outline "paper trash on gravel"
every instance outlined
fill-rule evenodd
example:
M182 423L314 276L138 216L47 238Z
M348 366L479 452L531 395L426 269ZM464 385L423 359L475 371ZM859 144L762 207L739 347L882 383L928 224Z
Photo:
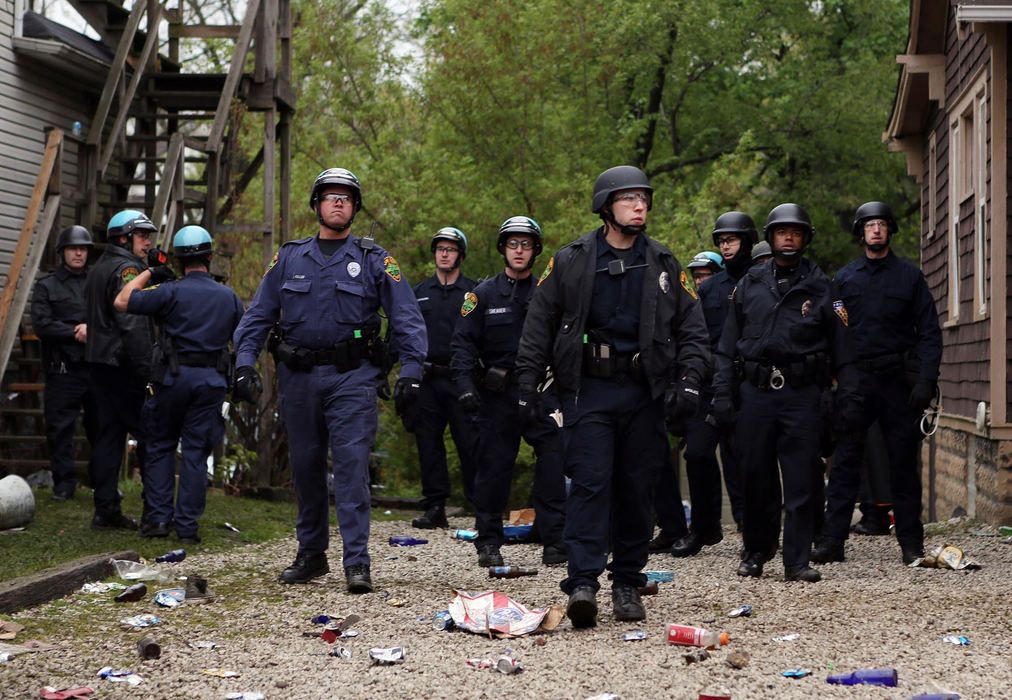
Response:
M143 678L129 670L118 670L111 667L104 667L96 674L100 677L109 681L118 682L125 682L135 686L143 682Z
M140 628L154 625L160 622L160 618L150 614L143 614L120 620L121 624Z
M781 642L793 641L799 639L801 634L797 633L792 633L786 635L774 637L773 636L772 641Z
M390 648L373 648L369 650L368 655L375 665L389 665L403 663L405 655L405 651L404 647L392 647Z
M455 595L449 604L448 609L455 625L470 632L500 637L512 637L525 635L539 630L548 631L555 629L564 617L564 610L558 605L533 609L527 608L501 592L495 591L471 592L455 590Z
M175 607L186 600L185 589L181 588L173 588L169 589L164 589L157 592L154 599L157 604L164 607Z
M265 696L263 693L255 691L248 691L246 692L230 693L225 696L226 700L265 700Z
M230 678L239 677L240 674L236 671L218 668L216 669L205 669L201 672L206 675L223 678Z
M81 593L95 594L104 593L115 590L125 590L126 586L123 584L116 582L95 582L82 584Z
M960 548L949 545L940 545L932 549L922 558L911 563L910 567L942 568L955 570L974 569L980 569L980 564L968 558Z
M74 688L67 688L59 690L52 686L45 686L40 693L43 700L70 700L74 698L88 698L95 691L89 687L81 686Z

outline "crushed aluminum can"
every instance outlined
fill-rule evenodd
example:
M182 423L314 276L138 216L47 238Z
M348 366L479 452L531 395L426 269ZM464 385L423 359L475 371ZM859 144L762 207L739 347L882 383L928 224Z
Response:
M496 670L505 675L518 673L523 670L523 669L519 661L508 655L502 655L496 660L495 665Z
M966 646L971 644L968 638L964 636L958 636L949 634L942 637L941 640L943 642L950 643L955 645Z
M480 669L491 668L495 663L490 659L470 658L465 661L466 665L475 669Z
M433 616L431 624L433 629L439 631L446 631L451 629L455 626L453 620L448 610L437 613L437 614Z
M160 622L159 618L150 614L143 614L120 620L121 624L134 627L146 627L154 625Z
M785 642L792 641L796 640L800 638L800 633L792 633L786 635L774 637L773 636L772 641L779 642Z
M637 641L646 639L647 635L644 630L634 630L622 634L622 641Z
M107 666L99 670L97 674L99 677L109 681L118 682L124 682L136 686L144 681L142 677L129 670L118 670Z
M350 649L346 647L337 647L329 651L327 655L344 659L351 659L352 653Z
M240 674L237 671L218 668L216 669L205 669L201 672L206 675L224 678L230 678L239 677Z
M383 665L387 665L403 663L405 656L405 649L402 647L394 647L390 648L371 648L368 653L370 658L374 664Z
M476 539L478 535L477 530L469 529L457 529L451 534L451 538L464 541L472 541Z
M142 660L159 659L161 652L161 648L157 641L150 637L145 637L138 641L138 654Z
M647 571L645 573L648 581L667 582L673 581L674 577L674 571Z
M156 603L164 607L176 607L185 600L185 589L181 588L173 588L169 589L164 589L157 592L154 599Z
M751 605L745 604L736 607L727 613L727 617L746 617L750 616L753 609Z
M802 678L811 674L811 670L807 669L792 669L781 672L781 676L788 678Z

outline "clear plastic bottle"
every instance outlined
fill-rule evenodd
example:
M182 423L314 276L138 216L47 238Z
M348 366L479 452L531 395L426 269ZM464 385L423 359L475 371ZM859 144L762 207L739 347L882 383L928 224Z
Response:
M672 644L701 647L709 649L721 645L729 644L729 637L727 633L720 633L696 627L671 623L668 627L668 642Z

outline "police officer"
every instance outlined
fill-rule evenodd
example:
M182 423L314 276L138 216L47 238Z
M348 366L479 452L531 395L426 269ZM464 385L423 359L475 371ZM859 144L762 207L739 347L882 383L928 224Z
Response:
M89 274L85 288L88 335L85 352L94 391L100 399L96 416L95 440L92 444L91 474L95 504L92 528L137 529L136 521L122 514L117 481L128 432L137 438L137 455L142 476L145 468L145 443L141 421L141 412L150 375L153 343L153 328L148 317L116 311L114 301L120 290L147 267L146 257L151 245L150 236L158 229L141 211L127 209L116 213L109 222L106 231L107 245L102 257Z
M697 290L702 283L724 269L724 263L722 257L718 254L712 251L702 251L694 256L690 262L686 266L692 276L694 284Z
M149 519L140 526L144 537L166 537L173 526L181 543L199 544L198 521L206 505L207 459L224 434L224 421L221 410L228 385L230 362L228 343L243 313L242 303L232 290L214 280L208 272L213 251L211 235L202 226L183 226L173 237L173 254L184 277L173 282L174 272L165 265L144 270L121 290L115 299L116 310L153 317L159 327L159 353L153 367L151 395L145 406L148 451L144 480ZM174 508L172 499L176 491L175 452L180 442L182 459Z
M76 419L84 408L84 426L89 442L94 440L95 397L89 389L89 374L84 359L87 330L84 296L89 251L93 246L92 236L86 228L76 225L64 229L57 238L56 253L60 260L53 272L37 281L32 294L31 314L34 331L42 341L42 361L45 373L44 408L47 443L53 480L53 501L64 501L73 497L77 482L74 466L73 438L76 431Z
M484 281L464 297L452 342L452 370L462 408L472 416L477 435L474 501L476 516L478 566L503 566L500 548L504 541L502 515L506 507L521 437L533 447L537 457L532 492L537 526L543 545L542 560L545 565L563 564L567 559L562 541L565 505L565 484L556 422L548 415L548 408L544 402L521 415L518 409L518 390L515 363L520 335L535 286L530 270L542 248L542 232L536 221L524 216L513 216L501 224L497 238L497 248L506 262L504 271Z
M402 417L406 428L415 434L419 457L423 498L424 514L411 522L415 528L448 527L444 505L451 492L444 439L444 432L448 423L459 456L464 495L470 504L473 500L473 487L475 468L473 453L474 436L468 424L467 417L457 400L457 391L452 379L450 368L451 349L450 342L465 294L474 288L475 282L461 274L460 265L467 253L467 239L463 232L453 227L443 227L433 236L430 247L435 259L436 273L413 288L425 321L429 343L420 395L413 408Z
M865 254L840 270L835 279L849 310L857 356L861 390L867 403L857 432L845 434L839 439L827 491L826 516L821 540L811 554L814 561L842 561L859 482L868 428L877 420L881 426L887 450L896 535L904 564L923 556L923 530L921 522L921 485L917 455L922 434L918 426L923 413L934 397L942 352L942 338L935 304L923 274L917 267L892 253L889 240L899 226L887 204L875 201L859 206L853 222L853 233Z
M395 405L402 414L417 397L427 345L424 322L411 288L393 256L368 238L359 238L349 231L354 218L362 206L362 190L357 176L342 167L321 172L313 183L309 202L319 221L318 235L285 243L276 254L233 337L237 353L234 398L253 402L261 380L253 365L275 323L280 331L272 345L278 365L279 411L287 434L298 507L296 530L299 546L294 562L278 576L281 583L303 583L330 572L327 558L329 519L326 459L330 448L337 518L344 545L343 562L349 592L364 593L372 590L368 544L370 525L369 458L378 425L377 389L384 380L379 306L386 311L392 330L392 349L403 365L394 392Z
M720 468L722 464L734 521L740 525L743 516L744 500L738 473L738 461L733 449L733 432L730 428L717 426L710 413L713 396L712 387L707 387L703 394L700 413L686 421L686 469L692 506L690 532L672 544L671 553L677 557L691 556L699 552L703 546L716 544L723 539L720 521L722 502ZM751 250L758 237L752 218L739 210L722 213L715 221L712 237L721 254L722 269L697 287L712 349L716 349L728 312L731 294L738 281L751 265ZM721 463L715 456L720 445Z
M764 241L760 241L753 246L751 257L752 266L768 261L773 257L771 248L768 242Z
M822 575L808 564L817 503L813 487L820 450L822 392L835 372L838 382L837 400L844 425L854 425L860 412L853 353L847 330L847 310L833 284L817 266L802 255L815 233L806 210L796 204L784 203L772 209L763 232L774 253L774 261L751 268L738 282L718 345L713 411L719 425L730 425L734 418L734 394L741 391L736 433L745 499L743 523L744 556L736 573L743 576L761 576L764 563L775 553L780 524L779 512L771 517L768 503L776 498L774 487L782 480L785 512L783 555L786 580L818 581ZM737 367L741 370L740 388Z
M532 300L517 359L521 404L529 404L536 399L535 386L551 364L562 405L566 472L571 478L564 537L569 557L568 575L559 586L569 595L567 614L576 628L596 625L598 577L608 565L616 620L643 620L646 612L636 588L647 582L643 572L652 530L653 489L668 446L664 419L682 420L698 410L700 388L709 375L710 355L702 313L686 274L670 251L644 234L653 191L645 174L634 166L619 166L603 171L594 184L591 207L604 224L559 250L548 264Z

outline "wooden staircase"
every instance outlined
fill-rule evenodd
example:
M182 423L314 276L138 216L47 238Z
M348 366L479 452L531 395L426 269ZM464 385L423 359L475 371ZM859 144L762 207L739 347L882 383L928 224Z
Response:
M108 45L117 49L93 117L83 121L86 133L79 143L74 221L60 221L61 181L64 135L55 128L49 135L46 154L0 303L0 415L4 429L0 437L0 473L32 471L47 462L44 451L44 422L41 417L42 371L32 369L32 353L38 363L37 341L22 320L46 245L62 228L77 223L90 228L101 251L106 221L123 208L144 210L159 229L156 245L168 249L172 234L185 224L200 223L215 237L214 273L228 277L228 259L240 236L259 234L266 266L278 244L290 238L291 121L296 98L291 87L291 0L249 0L241 24L203 24L182 1L137 0L129 10L115 0L68 0ZM205 39L235 41L227 72L186 72L188 43ZM259 221L235 222L236 204L258 174L263 180L263 202ZM251 159L238 151L239 135L253 129L262 134L263 145Z

